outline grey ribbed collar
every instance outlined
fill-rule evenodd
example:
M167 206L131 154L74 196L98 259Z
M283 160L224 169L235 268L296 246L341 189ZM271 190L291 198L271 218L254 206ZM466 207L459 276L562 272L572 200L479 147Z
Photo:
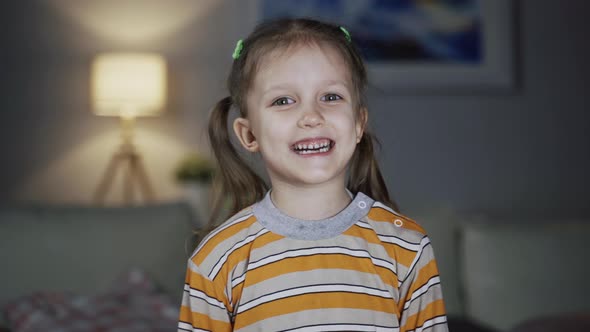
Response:
M312 221L299 219L288 216L279 210L272 201L270 195L270 190L262 200L253 206L253 212L259 222L266 228L272 232L290 238L304 240L316 240L325 239L337 236L341 234L358 221L367 215L373 203L375 201L360 191L347 207L334 216L326 219Z

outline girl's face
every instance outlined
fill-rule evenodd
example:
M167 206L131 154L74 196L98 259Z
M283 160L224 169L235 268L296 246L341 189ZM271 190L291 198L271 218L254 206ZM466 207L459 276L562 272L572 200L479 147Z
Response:
M344 186L345 182L347 165L362 135L366 119L366 109L358 112L354 109L353 88L347 67L337 52L329 47L304 46L271 52L263 61L247 96L248 118L237 118L234 123L234 129L242 145L250 152L260 152L264 162L273 187L280 185L307 186L340 183Z

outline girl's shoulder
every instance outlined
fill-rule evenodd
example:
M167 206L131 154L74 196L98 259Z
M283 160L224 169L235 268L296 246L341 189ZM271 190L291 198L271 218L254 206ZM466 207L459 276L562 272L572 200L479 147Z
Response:
M411 235L415 235L411 237L417 237L421 238L426 236L426 231L418 222L396 211L392 208L379 201L375 201L372 206L367 215L368 222L373 224L380 229L397 235L401 233Z
M252 228L259 228L252 210L253 205L243 209L229 218L206 235L201 241L191 256L191 260L195 263L201 263L206 261L205 257L213 257L222 256L236 244L242 241L256 231Z

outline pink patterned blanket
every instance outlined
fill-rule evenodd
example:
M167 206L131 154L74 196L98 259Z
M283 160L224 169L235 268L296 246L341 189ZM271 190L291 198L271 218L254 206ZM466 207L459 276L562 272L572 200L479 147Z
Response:
M151 331L156 332L175 331L178 314L178 304L173 302L168 296L158 291L153 281L149 279L143 271L136 269L132 269L115 282L109 291L95 296L86 296L61 292L39 292L16 299L4 307L3 311L10 325L11 331L16 332L48 331L63 332L118 332Z

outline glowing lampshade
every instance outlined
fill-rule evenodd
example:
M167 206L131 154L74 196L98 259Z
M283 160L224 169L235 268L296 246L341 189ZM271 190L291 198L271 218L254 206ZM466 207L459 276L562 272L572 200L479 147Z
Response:
M162 56L155 54L131 53L106 53L97 56L92 63L91 74L91 89L94 111L97 115L112 116L119 116L127 118L132 118L138 116L150 116L157 115L162 112L166 97L166 63Z

